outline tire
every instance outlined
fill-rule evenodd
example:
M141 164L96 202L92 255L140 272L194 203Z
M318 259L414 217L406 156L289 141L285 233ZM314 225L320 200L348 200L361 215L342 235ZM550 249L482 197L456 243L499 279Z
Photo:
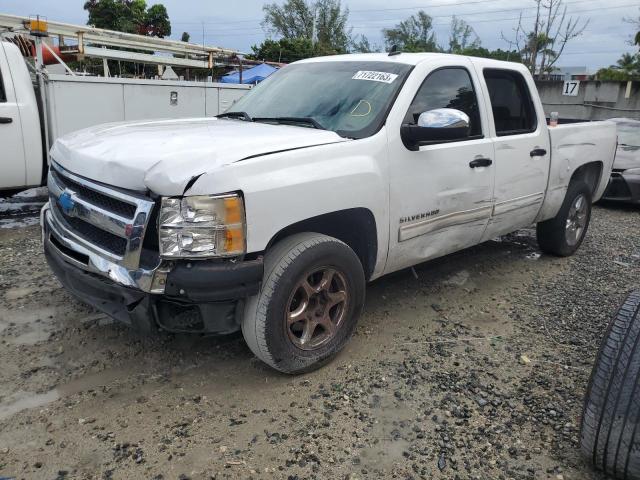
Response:
M250 349L261 360L275 369L288 374L298 374L314 370L329 362L346 344L352 335L364 305L365 289L365 278L362 264L353 250L340 240L316 233L300 233L282 240L266 253L264 277L260 293L247 301L242 327L243 336Z
M545 253L562 257L571 256L578 250L587 232L591 216L592 200L591 190L586 183L579 181L570 183L563 203L556 217L537 224L537 239L540 249ZM580 209L577 211L573 208L580 198L581 200ZM576 232L576 238L568 239ZM571 230L572 226L576 226L576 230ZM577 225L581 226L578 233Z
M630 295L615 315L603 341L591 377L586 397L581 426L581 450L596 468L617 479L628 480L640 480L640 290Z

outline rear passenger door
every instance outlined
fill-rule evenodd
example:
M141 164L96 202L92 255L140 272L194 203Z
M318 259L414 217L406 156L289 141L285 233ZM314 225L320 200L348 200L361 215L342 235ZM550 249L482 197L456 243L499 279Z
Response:
M494 209L483 240L487 240L531 224L537 215L545 195L548 180L550 147L546 125L537 119L545 118L541 106L534 101L531 91L535 91L535 86L529 76L525 76L515 70L484 68L478 72L490 102L489 109L491 135L494 141L495 157L493 166L495 170Z

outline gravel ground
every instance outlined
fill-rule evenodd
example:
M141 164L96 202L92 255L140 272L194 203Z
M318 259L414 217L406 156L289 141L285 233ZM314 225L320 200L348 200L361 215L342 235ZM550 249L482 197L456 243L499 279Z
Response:
M221 338L170 336L147 340L73 300L50 274L40 251L39 231L35 226L0 230L0 422L0 475L22 478L185 479L267 478L314 479L396 478L401 479L597 479L577 452L582 398L601 337L614 310L633 286L640 286L640 212L637 208L595 207L590 231L580 252L570 259L539 256L532 230L524 230L434 262L378 280L369 286L365 313L350 345L328 367L300 377L281 376L254 359L239 335Z

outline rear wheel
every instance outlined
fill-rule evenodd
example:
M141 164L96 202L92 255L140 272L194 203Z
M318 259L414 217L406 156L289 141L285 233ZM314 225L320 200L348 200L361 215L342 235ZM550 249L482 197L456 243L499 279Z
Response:
M247 301L242 329L246 342L255 355L270 366L285 373L300 373L318 368L327 362L340 351L351 337L364 304L365 280L362 266L357 256L349 246L334 238L314 233L302 233L282 240L265 256L265 272L261 292Z
M630 480L640 480L640 290L631 294L616 314L603 341L593 370L586 397L581 429L581 447L583 452L596 468L617 479Z
M577 181L570 183L563 203L556 217L537 224L537 238L540 249L544 252L563 257L572 255L577 251L585 237L590 221L592 203L591 190L584 182Z

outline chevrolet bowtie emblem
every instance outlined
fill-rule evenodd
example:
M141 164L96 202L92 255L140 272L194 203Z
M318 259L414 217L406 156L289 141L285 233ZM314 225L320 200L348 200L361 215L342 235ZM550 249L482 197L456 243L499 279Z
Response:
M76 204L72 197L70 192L65 190L59 197L58 202L62 210L65 214L69 216L73 215L75 208Z

